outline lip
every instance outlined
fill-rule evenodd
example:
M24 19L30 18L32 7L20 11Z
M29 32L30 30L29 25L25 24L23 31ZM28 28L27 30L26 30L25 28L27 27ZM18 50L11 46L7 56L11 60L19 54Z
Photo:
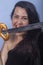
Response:
M18 28L23 26L24 25L19 25L18 27L16 24L15 28Z

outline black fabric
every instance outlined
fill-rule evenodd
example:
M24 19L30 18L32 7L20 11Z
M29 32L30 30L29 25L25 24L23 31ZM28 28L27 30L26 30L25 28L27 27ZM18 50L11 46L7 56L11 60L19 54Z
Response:
M21 54L17 54L16 52L9 52L9 57L7 61L6 65L25 65L25 62L27 65L27 62L26 62L23 60L27 57ZM29 62L30 60L28 59ZM29 63L28 61L28 65Z
M40 51L41 59L41 65L43 65L43 32L40 33L42 34L40 34L38 42Z
M28 43L29 40L27 39L23 40L15 47L15 48L8 52L8 58L6 62L6 65L40 65L38 59L37 51L35 49L33 45L32 43L31 45L31 42Z
M28 49L24 49L25 46L27 45L28 46L26 42L26 45L24 46L24 44L23 41L22 41L16 46L16 48L13 49L14 49L8 52L8 59L6 63L6 65L29 65L31 62L30 62L31 59L29 57L31 57L31 54L28 54L27 50L28 51ZM23 50L21 50L23 48ZM24 46L24 47L23 46ZM24 51L23 50L24 50ZM23 52L22 51L23 51ZM26 51L26 52L25 51ZM27 53L26 52L27 52Z

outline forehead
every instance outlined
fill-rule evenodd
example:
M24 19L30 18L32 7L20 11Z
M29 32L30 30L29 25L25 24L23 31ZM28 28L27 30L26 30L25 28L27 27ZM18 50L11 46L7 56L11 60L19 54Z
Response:
M25 9L21 7L19 7L19 6L15 8L14 14L26 15L27 15L27 13Z

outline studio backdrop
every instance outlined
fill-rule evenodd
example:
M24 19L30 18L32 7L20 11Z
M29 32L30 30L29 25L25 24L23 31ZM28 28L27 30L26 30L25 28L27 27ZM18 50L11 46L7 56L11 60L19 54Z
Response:
M10 16L13 8L16 2L21 1L23 0L0 0L0 23L5 23L9 29L10 27L11 29L12 25L11 22L12 24ZM35 6L39 15L40 21L41 22L43 22L43 0L25 0L23 1L28 1L33 3ZM0 36L0 51L4 43L4 41Z

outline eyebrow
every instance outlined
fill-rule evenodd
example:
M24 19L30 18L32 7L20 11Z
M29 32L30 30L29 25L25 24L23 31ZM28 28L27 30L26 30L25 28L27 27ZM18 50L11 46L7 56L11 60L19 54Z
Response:
M27 16L21 16L24 17L29 17Z
M25 15L23 16L21 17L29 17ZM14 14L14 15L19 16L18 14Z

